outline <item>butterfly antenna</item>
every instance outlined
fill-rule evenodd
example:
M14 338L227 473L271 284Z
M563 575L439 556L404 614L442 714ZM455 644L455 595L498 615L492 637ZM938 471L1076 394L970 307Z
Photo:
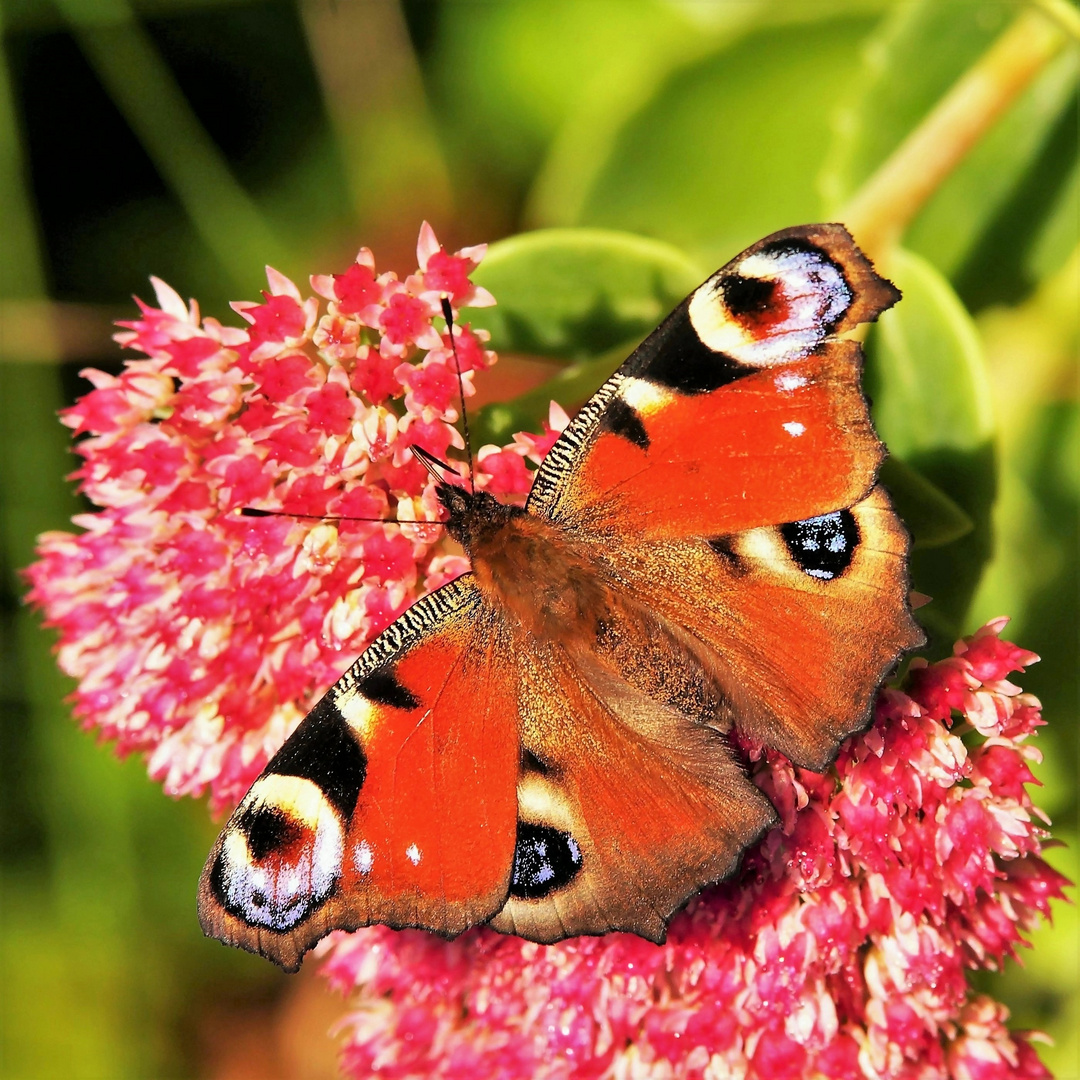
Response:
M397 518L370 517L342 515L316 515L277 510L266 510L253 507L241 507L238 512L242 517L261 518L277 516L305 520L315 520L328 522L345 521L376 522L402 524Z
M437 470L442 470L443 473L449 473L460 478L460 473L420 446L415 445L410 448L413 454L437 482L445 482L445 477Z
M454 319L449 297L444 295L441 299L442 312L447 325L458 380L464 441L468 459L470 490L475 494L475 479L467 412L465 402L463 377L453 332Z

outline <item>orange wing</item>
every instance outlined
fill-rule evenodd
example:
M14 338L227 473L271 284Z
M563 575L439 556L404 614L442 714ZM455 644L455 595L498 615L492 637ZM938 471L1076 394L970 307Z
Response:
M205 933L266 956L290 970L296 970L305 951L333 929L351 929L377 922L395 926L423 926L451 936L488 919L503 905L510 885L515 841L515 793L519 756L516 668L505 654L505 634L468 575L421 600L382 634L313 709L269 764L230 818L209 857L199 887L199 915Z
M876 690L903 653L921 643L923 637L908 610L907 535L882 489L878 488L851 508L800 522L754 529L726 537L646 543L611 550L606 558L630 594L657 617L684 646L663 653L669 665L674 657L682 672L697 672L710 691L697 693L709 721L725 731L732 728L782 752L801 766L820 771L833 759L842 740L869 723ZM625 661L647 669L660 661L653 657Z
M492 922L494 929L546 943L574 935L627 930L657 942L665 940L667 918L701 888L727 876L736 868L741 852L776 820L771 804L744 774L720 733L634 687L590 651L536 642L522 651L522 735L524 763L518 785L519 822L514 877L507 903ZM634 645L643 644L639 624Z
M725 535L755 527L799 520L853 505L870 490L884 451L875 436L859 384L861 351L857 343L835 337L892 305L900 294L875 273L841 225L817 225L786 230L759 242L716 273L680 305L583 408L543 462L529 498L529 510L572 527L637 539Z
M836 337L892 305L900 294L877 274L841 225L817 225L785 230L755 244L706 281L651 335L580 412L543 463L529 498L528 511L561 525L576 542L593 543L608 575L668 628L642 665L634 654L619 656L621 665L674 669L701 714L725 732L733 726L811 768L824 768L845 736L866 725L876 688L901 655L923 639L908 610L907 535L875 481L884 450L875 436L860 385L862 354L857 342Z

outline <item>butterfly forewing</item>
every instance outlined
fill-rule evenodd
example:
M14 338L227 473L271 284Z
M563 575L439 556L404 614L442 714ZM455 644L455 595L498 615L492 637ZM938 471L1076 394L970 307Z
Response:
M858 382L859 346L847 340L824 343L797 364L753 371L721 390L692 398L632 376L622 379L612 403L633 402L635 419L648 433L648 440L631 441L605 417L581 465L581 473L559 504L555 518L571 529L579 527L602 533L610 529L629 539L664 539L681 536L724 535L767 524L801 519L854 503L869 490L884 452L871 427Z
M900 294L875 273L841 226L822 225L786 230L756 244L711 277L667 318L581 411L542 464L529 498L530 511L582 528L652 538L728 533L805 518L853 504L869 491L884 452L873 431L859 383L861 352L858 344L835 337L894 303Z
M419 602L385 632L322 699L270 763L230 819L208 861L200 887L200 916L207 933L260 953L293 970L306 950L333 928L355 928L377 922L398 926L421 926L451 935L490 918L502 905L508 892L514 853L519 742L516 682L506 674L510 665L498 620L465 576Z

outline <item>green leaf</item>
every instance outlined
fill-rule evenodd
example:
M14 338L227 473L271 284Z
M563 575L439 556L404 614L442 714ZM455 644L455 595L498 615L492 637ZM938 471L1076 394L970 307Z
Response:
M1039 282L1059 269L1072 252L1078 240L1078 208L1080 204L1080 157L1075 157L1067 180L1062 185L1046 218L1033 238L1025 259L1024 269L1029 280Z
M874 415L879 428L894 454L906 460L945 448L969 451L985 446L993 434L993 422L981 344L974 323L943 276L922 257L900 249L889 262L888 274L902 290L903 300L881 318L871 345L872 369L868 376L876 382Z
M851 97L840 109L833 142L822 175L823 190L834 211L850 200L855 193L1005 27L1013 14L1011 7L980 4L943 4L936 0L917 0L913 3L898 5L865 45L860 72Z
M1075 554L1080 550L1080 405L1074 401L1041 401L1004 447L1000 497L995 507L996 550L975 599L973 623L1006 614L1013 617L1008 636L1039 654L1043 661L1024 676L1024 688L1040 697L1049 720L1073 716L1080 691L1080 673L1075 659L1080 652L1080 629L1076 616L1076 599L1080 592L1080 568ZM1079 734L1075 724L1059 723L1046 731L1068 761L1075 761ZM1064 805L1045 807L1056 817L1076 814L1076 783L1070 782L1047 799L1059 798Z
M471 325L491 331L493 349L504 351L581 360L594 357L628 341L641 338L706 277L706 272L673 246L623 233L592 229L552 229L526 233L492 244L473 280L494 293L498 306L470 311Z
M797 223L821 219L821 201L813 181L831 144L831 118L837 105L849 95L858 69L860 44L875 24L871 17L849 16L759 30L721 52L678 72L620 131L584 202L579 223L627 229L669 240L708 263L710 270L768 232Z
M980 342L972 320L944 277L922 257L902 250L896 253L887 270L905 294L901 302L883 316L869 343L866 381L877 429L893 454L940 490L970 518L974 529L952 542L915 551L912 561L912 587L934 598L918 615L940 645L947 645L960 633L974 592L992 548L990 515L996 489L996 469L990 394Z
M970 533L974 527L973 519L957 503L915 469L898 458L889 457L880 470L880 478L887 488L894 507L904 521L912 535L914 549L924 549L938 547L951 543Z
M623 92L633 94L636 80L652 83L654 69L664 70L702 35L699 26L677 5L655 0L619 0L617 18L611 5L558 0L503 0L492 4L444 4L439 7L439 32L430 66L433 96L467 152L456 155L459 160L482 168L488 184L494 176L506 183L526 183L543 157L549 143L566 118L598 96L615 99Z
M662 25L646 27L626 20L628 11L642 17L641 4L622 4L617 24L624 32L630 28L629 47L619 50L610 48L611 21L606 13L598 16L606 22L600 53L586 69L589 74L585 92L576 94L550 144L527 201L527 217L538 224L563 225L579 222L584 203L623 126L652 99L673 72L714 54L762 22L808 16L800 1L751 0L737 4L685 5L663 4L667 16ZM602 7L578 4L575 9L595 17ZM548 11L552 0L537 0ZM822 5L814 12L819 16L826 14Z

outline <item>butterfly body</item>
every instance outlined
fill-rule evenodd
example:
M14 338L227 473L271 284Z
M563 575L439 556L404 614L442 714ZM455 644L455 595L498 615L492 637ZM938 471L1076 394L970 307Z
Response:
M470 559L476 584L490 607L501 612L510 632L552 642L593 634L616 602L613 590L603 578L600 560L559 526L515 506L501 503L483 491L474 493L449 487L437 491L448 512L447 531L462 545Z
M473 571L417 602L378 638L314 708L243 799L211 853L200 886L200 915L206 932L295 969L306 950L332 929L367 925L420 926L451 936L479 922L544 943L577 934L627 930L662 941L669 916L699 889L732 873L743 850L776 821L774 808L748 777L733 748L738 739L771 746L806 768L824 769L845 737L867 724L876 688L903 652L922 639L907 607L907 536L875 479L882 456L860 388L861 349L842 334L898 299L839 225L787 229L752 246L691 293L581 410L542 463L524 509L448 483L436 485L449 532L470 556Z

